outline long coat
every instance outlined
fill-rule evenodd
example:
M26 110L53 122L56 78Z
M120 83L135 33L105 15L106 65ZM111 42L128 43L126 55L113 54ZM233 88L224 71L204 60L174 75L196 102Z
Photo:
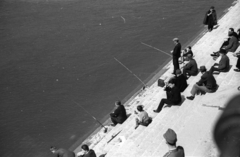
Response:
M206 15L210 13L210 10L208 10L205 15L204 17L203 24L206 25L212 24L213 25L217 25L217 15L215 10L213 10L212 14L209 16Z

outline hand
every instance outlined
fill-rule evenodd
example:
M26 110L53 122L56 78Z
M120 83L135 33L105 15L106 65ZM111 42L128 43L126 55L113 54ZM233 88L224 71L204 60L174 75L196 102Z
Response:
M170 53L173 53L173 50L171 50Z

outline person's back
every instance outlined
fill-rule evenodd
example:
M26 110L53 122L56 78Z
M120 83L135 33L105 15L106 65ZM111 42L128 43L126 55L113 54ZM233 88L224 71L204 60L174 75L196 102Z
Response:
M186 78L183 74L179 74L181 75L174 77L171 81L175 83L176 87L179 87L177 88L181 91L179 92L183 92L186 88L188 86Z
M144 123L148 121L150 117L149 117L147 112L145 111L143 111L139 113L139 118L140 122L143 122Z
M228 71L230 67L230 65L229 61L230 63L229 58L227 55L223 55L219 63L219 65L218 69L222 72L227 72Z
M239 43L236 37L232 35L231 36L229 42L229 43L225 48L226 51L231 52L235 52L239 45Z
M191 71L192 75L197 74L198 73L198 69L197 64L195 59L191 59L187 65L186 64L186 69Z
M208 71L202 75L201 79L205 80L203 82L203 84L209 89L215 89L217 85L216 82L215 78L214 77L211 73L211 72Z

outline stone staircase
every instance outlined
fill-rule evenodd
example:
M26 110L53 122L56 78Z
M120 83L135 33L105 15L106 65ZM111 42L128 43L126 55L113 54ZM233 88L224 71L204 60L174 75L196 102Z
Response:
M240 86L240 74L234 71L237 59L230 53L228 53L230 61L231 69L226 73L221 73L218 75L214 75L219 86L218 90L214 93L208 93L204 95L196 96L193 101L183 98L189 96L192 86L200 79L201 75L200 72L197 76L188 78L189 87L182 93L183 101L180 106L173 106L169 108L165 108L159 113L154 113L152 109L156 109L161 99L166 97L165 91L160 87L158 87L156 82L139 93L137 96L130 100L126 106L127 112L131 114L129 118L122 124L114 127L109 127L109 131L102 136L100 140L91 143L90 148L95 150L97 156L105 154L106 157L156 157L163 156L168 150L163 134L165 133L168 128L172 128L177 133L178 139L177 145L180 145L184 147L186 156L213 157L218 156L218 151L213 141L212 132L215 123L217 119L222 112L218 107L224 107L224 106L232 96L238 93L237 87ZM205 65L208 70L214 63L220 61L220 56L215 62L210 55L213 51L218 51L223 41L227 36L228 29L231 27L235 29L240 28L240 6L239 1L234 6L230 8L229 12L219 20L219 27L211 32L206 32L204 36L192 47L198 66ZM152 123L148 127L140 126L135 130L135 118L134 111L137 105L143 105L144 108L153 119ZM161 78L167 81L172 76L171 72L173 71L172 63L165 68L169 69L159 78ZM80 147L75 150L75 152L80 151ZM240 52L240 47L236 50ZM118 141L120 137L122 141Z

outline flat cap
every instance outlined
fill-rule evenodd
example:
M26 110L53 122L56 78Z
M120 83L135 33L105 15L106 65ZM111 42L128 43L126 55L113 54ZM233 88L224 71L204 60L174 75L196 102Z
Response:
M178 38L174 38L173 41L179 41L179 39Z
M169 128L163 136L167 142L171 144L175 144L177 141L177 136L175 132L173 131L175 130L170 129Z

